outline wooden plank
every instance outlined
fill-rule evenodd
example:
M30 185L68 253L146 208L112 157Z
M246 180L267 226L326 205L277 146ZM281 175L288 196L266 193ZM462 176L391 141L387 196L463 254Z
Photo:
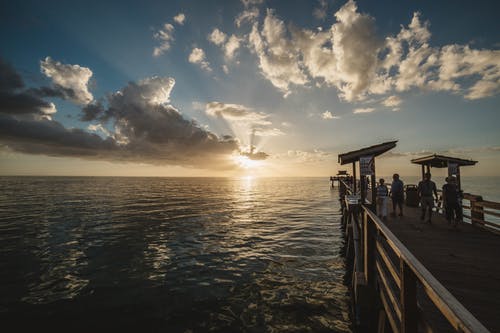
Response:
M399 253L400 258L405 261L423 286L425 291L431 300L450 323L456 331L484 333L489 332L446 288L440 283L436 279L415 257L388 228L379 218L368 209L363 206L364 211L373 222L373 223L385 236L389 245L393 248L396 253Z
M417 303L418 311L418 320L421 330L421 332L426 333L434 333L434 331L427 321L423 312L420 306Z
M386 314L393 332L395 333L399 333L400 332L398 323L396 321L394 317L391 309L389 305L383 290L381 288L380 293L380 298L382 302Z
M400 270L401 282L400 293L402 315L401 318L401 332L406 333L417 333L418 327L418 311L417 306L416 283L416 277L404 259L400 259Z
M389 258L385 250L382 245L378 240L376 246L378 252L380 256L384 262L386 267L392 276L393 279L399 288L401 287L400 278L397 272L396 268L393 263Z
M476 202L476 205L486 208L489 208L493 209L500 210L500 203L496 202L483 200L484 201L480 201Z
M388 296L394 310L399 320L401 320L402 313L401 310L399 303L395 296L393 291L390 287L386 276L379 262L377 260L376 265L376 266L380 280L381 281L386 293Z
M488 210L484 210L484 214L487 215L493 216L500 217L500 213Z
M363 237L364 259L364 272L367 279L368 286L375 287L375 249L375 242L376 228L374 223L370 219L366 213L366 209L363 215Z

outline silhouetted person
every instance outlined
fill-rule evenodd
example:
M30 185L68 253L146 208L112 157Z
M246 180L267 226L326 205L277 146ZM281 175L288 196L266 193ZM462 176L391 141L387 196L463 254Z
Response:
M393 181L391 185L391 194L393 210L393 216L396 216L396 206L398 206L400 211L399 216L403 216L403 212L404 192L404 186L403 182L402 182L399 177L399 173L398 175L397 173L393 175Z
M462 220L462 210L460 204L461 194L455 181L455 177L447 177L446 180L447 184L443 185L442 190L443 202L447 220L450 225L453 219L453 225L456 229L458 222Z
M387 217L387 199L389 192L387 186L383 183L385 183L385 180L381 178L379 181L379 185L376 189L377 197L376 203L377 201L377 210L378 216L382 218L383 221L386 221Z
M431 219L432 215L432 210L434 207L434 195L436 198L438 197L437 192L436 185L431 179L431 174L427 172L424 176L424 180L419 182L417 190L420 200L422 211L421 220L424 220L427 208L429 212L427 222L432 223Z

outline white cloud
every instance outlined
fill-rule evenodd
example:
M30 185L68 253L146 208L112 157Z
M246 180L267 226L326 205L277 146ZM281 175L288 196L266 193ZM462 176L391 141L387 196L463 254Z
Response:
M175 30L173 25L168 23L165 23L162 29L161 29L154 33L154 38L160 42L160 45L154 48L153 52L153 56L157 57L163 54L170 49L172 42L175 40L173 36Z
M254 135L262 137L277 136L285 135L285 133L279 129L277 128L269 128L255 127L253 128L254 132L253 131Z
M194 47L188 58L189 62L194 64L198 64L202 69L206 71L211 72L212 70L209 63L206 59L205 52L200 48Z
M249 47L257 55L262 75L286 96L291 93L292 85L304 86L311 82L336 88L341 98L347 101L363 100L370 95L392 94L413 89L447 91L461 95L467 99L476 99L488 97L500 93L500 50L476 50L467 45L445 45L441 47L432 47L430 43L431 34L429 23L421 20L421 13L415 12L408 26L403 26L395 36L377 36L374 17L358 12L356 2L350 0L335 13L336 22L327 30L320 29L310 30L292 26L288 32L284 22L279 19L272 10L268 10L262 28L255 21L249 37ZM326 3L320 0L320 9Z
M375 109L373 108L357 108L352 112L355 114L366 113L370 113L375 111Z
M285 98L291 93L290 85L305 85L308 81L307 76L304 74L299 65L298 54L295 52L293 44L287 39L285 26L284 22L276 18L272 10L268 10L261 32L259 31L258 24L254 24L249 37L249 41L252 48L259 58L259 67L263 76L269 80L273 85L283 92Z
M235 23L238 28L240 28L243 24L247 22L252 23L259 17L259 9L255 7L251 7L253 8L247 9L245 10L238 15L235 19Z
M220 46L226 42L227 36L224 32L220 31L218 28L214 28L212 32L208 35L208 40L218 46Z
M240 1L244 4L245 8L255 5L259 5L265 2L263 1L265 0L242 0Z
M399 106L402 102L402 101L398 96L394 95L392 95L385 99L382 103L384 106L391 107L395 107Z
M184 13L181 13L177 14L177 15L173 17L173 19L177 24L182 25L183 25L186 17Z
M78 65L63 64L48 57L47 57L39 63L43 74L52 79L52 81L64 96L79 104L89 104L93 99L93 95L89 92L88 87L89 81L93 74L89 68Z
M328 5L326 1L327 0L319 0L319 7L316 7L313 11L313 15L316 19L320 20L324 20L325 19L327 15L327 11Z
M326 120L334 119L338 119L339 118L338 116L334 116L330 111L327 110L321 114L321 117Z
M220 117L227 120L235 121L239 121L250 122L254 124L263 125L270 125L271 123L268 119L269 115L260 112L256 112L252 109L243 105L237 104L231 104L219 102L211 102L206 104L205 110L208 115L215 117Z
M224 51L226 59L230 60L234 58L235 53L239 48L242 41L240 38L234 35L231 35L228 40L226 44L224 46Z

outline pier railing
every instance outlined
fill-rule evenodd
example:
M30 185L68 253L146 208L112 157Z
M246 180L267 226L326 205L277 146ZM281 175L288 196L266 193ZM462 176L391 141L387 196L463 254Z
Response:
M472 194L468 193L464 193L463 198L464 198L462 207L463 211L463 217L469 221L473 225L495 233L500 234L500 203L498 202L483 200L482 196ZM437 211L440 213L444 214L444 211L442 199L442 191L438 189L439 199L436 203ZM354 194L351 186L343 181L339 181L341 191L344 186L346 193L350 195Z
M353 286L355 303L366 302L366 296L367 290L371 290L381 302L383 309L380 313L378 320L378 332L385 332L386 319L393 332L415 333L420 332L439 332L442 328L436 328L426 319L428 315L436 316L430 312L437 310L446 320L454 332L489 332L415 257L373 212L365 205L350 203L346 200L344 207L344 221L348 235L348 258L353 259ZM356 308L363 307L363 304L355 304Z
M487 229L496 233L500 233L500 203L491 201L484 200L481 196L471 194L467 193L464 193L464 200L468 201L469 204L467 206L467 202L462 206L464 210L463 216L471 221L472 224L483 228Z

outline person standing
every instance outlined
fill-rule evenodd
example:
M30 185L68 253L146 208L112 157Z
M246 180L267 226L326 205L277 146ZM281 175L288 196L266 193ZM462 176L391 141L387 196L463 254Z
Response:
M399 179L399 174L395 173L393 176L393 181L391 185L391 188L390 195L392 199L393 212L392 215L396 217L396 206L398 206L400 211L399 216L403 216L403 212L404 192L404 186L403 182Z
M442 187L442 192L444 207L448 224L452 224L451 223L453 219L453 227L457 229L458 222L462 220L462 210L460 204L460 193L456 184L454 177L447 177L446 180L447 183Z
M378 216L382 218L383 221L386 221L387 217L387 199L389 192L387 186L383 183L385 183L385 181L382 177L379 181L379 185L376 189L377 197L377 210Z
M427 208L429 212L428 217L427 223L432 223L432 210L434 207L434 196L438 198L437 192L436 185L431 179L431 173L425 173L424 180L419 182L417 190L420 200L422 211L421 220L423 221L425 218Z

